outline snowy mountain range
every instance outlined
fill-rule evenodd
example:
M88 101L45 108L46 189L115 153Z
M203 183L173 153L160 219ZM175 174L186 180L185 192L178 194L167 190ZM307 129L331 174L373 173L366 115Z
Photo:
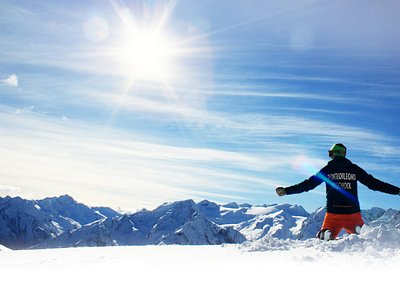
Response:
M68 247L89 246L140 245L174 244L187 245L207 245L229 243L242 243L248 240L258 240L266 237L279 239L302 240L314 237L321 226L324 215L324 209L320 209L310 214L300 206L287 204L276 204L256 206L248 204L240 204L232 203L220 205L206 200L196 203L192 200L187 200L164 204L151 211L144 209L135 213L122 215L110 208L102 207L90 207L76 201L68 195L58 197L48 198L41 200L26 200L19 197L10 197L0 198L0 245L13 249ZM364 222L369 223L380 219L386 222L399 221L400 212L392 209L386 210L379 208L375 208L363 211Z

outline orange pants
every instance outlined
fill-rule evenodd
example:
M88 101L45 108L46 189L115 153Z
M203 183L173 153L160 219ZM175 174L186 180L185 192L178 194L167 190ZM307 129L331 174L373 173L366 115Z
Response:
M330 229L333 238L336 238L343 228L348 232L346 233L352 234L356 233L355 228L358 226L363 227L364 223L360 212L352 214L336 214L326 212L324 220L323 225L321 230Z

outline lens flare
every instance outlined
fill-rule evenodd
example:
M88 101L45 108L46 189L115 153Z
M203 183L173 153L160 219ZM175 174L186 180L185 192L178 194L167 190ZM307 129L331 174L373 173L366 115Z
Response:
M310 175L314 175L322 181L334 189L339 192L351 201L355 203L358 202L356 197L343 188L339 185L330 179L323 173L320 171L310 159L303 155L298 155L300 156L296 157L292 165L293 169L301 173L309 176Z

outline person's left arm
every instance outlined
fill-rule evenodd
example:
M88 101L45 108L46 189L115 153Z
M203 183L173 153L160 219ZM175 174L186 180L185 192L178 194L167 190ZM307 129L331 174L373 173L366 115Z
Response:
M356 170L357 179L371 190L378 191L389 194L398 195L400 194L400 188L390 184L377 179L370 174L369 174L363 169L356 165L354 165Z

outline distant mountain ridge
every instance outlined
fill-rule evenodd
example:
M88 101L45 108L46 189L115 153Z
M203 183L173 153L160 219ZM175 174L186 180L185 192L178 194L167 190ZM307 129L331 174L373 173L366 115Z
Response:
M110 208L104 207L90 207L76 201L68 195L58 197L46 198L42 200L25 200L19 197L10 197L0 198L0 245L13 249L45 248L89 246L139 245L173 244L188 245L207 245L229 243L241 243L247 240L256 240L265 237L270 237L282 239L297 239L301 240L314 237L323 222L324 208L310 214L301 206L286 204L276 204L256 206L245 204L232 203L221 205L206 200L196 203L192 200L178 201L164 204L151 211L144 209L135 213L123 215ZM385 219L384 215L399 215L399 211L374 208L363 212L364 220L368 223L380 218Z
M96 209L77 202L71 196L64 195L59 197L47 198L40 200L26 200L19 197L10 197L0 198L0 244L13 249L20 249L29 248L49 239L54 239L65 233L76 230L87 224L108 218ZM111 214L107 216L115 217L119 215L116 211L110 210Z

